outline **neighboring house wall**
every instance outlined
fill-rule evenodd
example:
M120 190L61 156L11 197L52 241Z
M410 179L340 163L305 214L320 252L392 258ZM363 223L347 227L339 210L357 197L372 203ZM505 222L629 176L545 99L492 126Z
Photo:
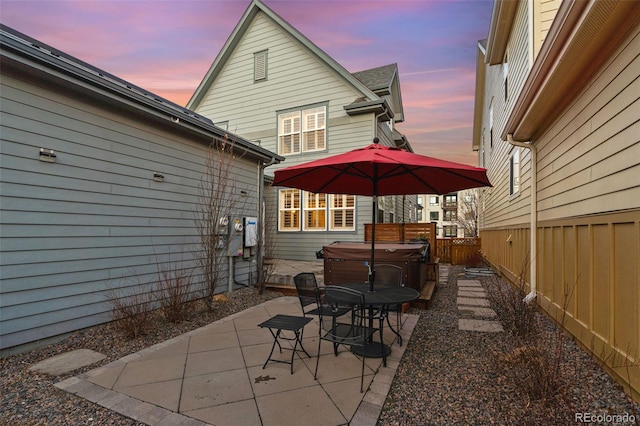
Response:
M194 210L209 144L225 135L191 128L181 113L154 116L148 109L135 107L131 99L126 102L107 90L94 87L85 80L78 82L60 70L34 64L5 49L3 33L1 122L0 192L1 196L0 245L1 291L0 348L4 354L21 344L38 341L110 320L110 305L105 301L108 288L134 289L141 284L158 282L158 267L165 268L172 265L193 275L193 298L201 295L202 278L193 256L199 245L199 234L194 222ZM234 178L237 191L246 191L234 216L258 216L259 157L248 152L234 164ZM236 269L236 280L245 284L255 273L255 266L239 259ZM55 151L55 162L39 161L40 148ZM39 47L28 47L29 54L40 55ZM155 171L164 175L164 181L153 180ZM218 291L227 291L227 281L218 284ZM41 55L58 62L57 56Z
M557 13L562 18L548 30L554 37L546 41L524 84L514 94L518 100L505 108L506 125L503 120L495 132L500 136L497 150L484 149L493 188L481 191L481 231L483 255L507 278L528 288L533 282L538 304L598 358L637 400L640 394L640 64L640 26L631 17L640 13L638 3L565 2ZM500 64L486 66L483 110L476 109L476 114L482 114L483 127L488 123L488 98L498 98L500 91L497 84ZM518 193L510 194L509 154L520 149L520 179ZM512 133L516 140L529 140L538 155L534 164L531 149L515 147L505 141ZM531 249L531 194L535 186L536 245ZM521 37L517 11L508 47ZM473 144L480 149L483 141L477 140ZM565 22L571 22L575 27L564 28ZM519 9L531 3L521 1ZM592 52L585 52L585 46L590 46Z
M286 159L282 164L268 167L265 173L270 174L279 168L319 159L370 144L376 136L381 144L396 146L395 134L388 124L389 118L376 118L380 111L349 114L344 108L356 101L371 101L381 103L386 99L390 108L394 105L402 107L397 80L389 93L379 97L325 54L259 1L253 1L190 102L189 107L214 121L227 123L230 130L269 150L285 155ZM270 256L298 260L313 260L322 246L337 241L364 241L364 223L372 223L371 197L355 196L355 223L352 230L330 230L330 210L326 210L327 230L283 230L274 225L268 226L271 251ZM281 152L278 139L279 113L325 106L325 147L319 150L288 154ZM395 202L389 202L384 200L384 221L400 221L403 215L403 197L395 197ZM266 52L266 78L255 81L254 57L261 52ZM269 188L268 206L277 211L266 213L272 220L278 220L279 192L283 188ZM415 197L405 197L405 219L409 221L409 203L415 204ZM381 115L394 115L393 111Z

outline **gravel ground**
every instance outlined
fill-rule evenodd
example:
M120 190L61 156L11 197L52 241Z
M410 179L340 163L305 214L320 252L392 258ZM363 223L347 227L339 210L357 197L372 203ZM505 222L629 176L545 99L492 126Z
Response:
M614 421L594 422L590 424L637 424L640 419L640 405L634 403L615 382L590 356L542 315L536 315L547 333L560 339L560 344L548 346L562 349L562 355L551 355L552 360L558 360L559 384L546 401L532 400L523 390L522 383L513 377L514 367L501 362L500 354L515 349L508 332L498 333L471 332L458 330L457 278L464 275L464 267L451 267L448 284L440 284L427 311L410 311L421 315L396 374L377 425L567 425L576 423L576 413L588 413L592 415L626 415L636 421ZM484 278L479 279L490 294L510 288L498 278ZM625 420L610 417L602 420ZM492 302L492 307L498 312L498 307Z
M136 339L126 338L123 333L111 324L100 325L80 331L57 343L41 348L0 360L0 391L1 395L0 414L0 425L142 425L140 423L54 387L55 383L112 362L120 358L205 325L273 298L281 297L282 293L267 291L260 294L253 288L245 288L234 292L228 300L215 302L213 311L209 311L200 306L192 313L189 320L178 324L167 323L159 314L154 319L155 325L149 333ZM91 349L107 356L105 360L61 376L53 376L27 371L31 365L53 356L76 349Z
M420 318L407 347L378 422L379 425L435 425L448 424L561 425L575 423L575 413L588 413L592 415L628 415L640 420L640 407L632 402L615 382L583 351L565 336L562 347L567 352L563 355L561 391L546 403L528 398L496 354L510 350L508 333L463 332L458 330L457 289L456 279L462 269L452 267L449 274L449 283L440 285L429 308L425 310L412 309ZM216 302L214 312L200 311L188 321L178 324L168 324L158 316L153 332L135 339L128 339L110 323L77 332L60 342L1 360L0 390L1 394L0 425L135 425L139 423L54 387L54 383L87 371L270 299L281 296L273 291L259 294L253 289L243 289L233 293L228 301ZM52 356L79 348L91 349L107 356L105 360L63 376L52 377L27 370L31 365ZM553 325L549 323L544 326L552 331Z

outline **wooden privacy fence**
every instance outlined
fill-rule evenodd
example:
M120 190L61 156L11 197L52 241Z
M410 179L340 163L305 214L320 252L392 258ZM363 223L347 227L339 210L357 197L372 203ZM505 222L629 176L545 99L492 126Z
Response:
M432 258L438 255L434 252L436 249L436 223L380 223L376 225L376 241L401 242L407 242L419 240L428 240L430 243L431 254ZM371 232L372 234L371 224L365 224L365 241L371 241Z
M477 257L481 247L481 238L445 238L443 239L437 239L437 252L441 262L448 263L453 265L464 264L470 259Z

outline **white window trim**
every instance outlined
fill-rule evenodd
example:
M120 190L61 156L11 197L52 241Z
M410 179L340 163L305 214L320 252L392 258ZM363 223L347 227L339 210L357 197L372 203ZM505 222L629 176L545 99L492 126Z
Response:
M327 144L327 105L322 105L281 112L277 114L278 130L278 153L285 156L299 154L305 152L316 152L326 150ZM313 138L314 142L311 148L308 140L309 135L316 135L321 132L321 142L317 138ZM290 136L291 142L285 145L282 138ZM289 126L289 132L283 131ZM287 123L290 119L291 123ZM286 122L288 126L284 126Z
M279 200L278 205L278 230L282 232L295 232L300 231L300 227L302 218L302 212L300 200L300 191L295 189L280 189L278 192L278 196ZM283 212L295 212L297 211L298 215L298 227L283 227ZM298 195L297 207L285 207L284 205L286 197L285 196L286 193L291 193L293 197L293 195L296 191Z
M295 189L278 189L278 231L283 232L318 232L322 231L341 232L355 231L357 218L356 215L356 198L354 195L330 194L316 194ZM307 224L307 212L312 211L324 211L324 226L310 227ZM342 211L346 217L351 210L352 226L334 226L333 218L336 211ZM298 227L283 227L284 212L297 212L298 223ZM289 193L292 198L295 191L297 192L298 198L297 206L285 208L284 204L287 199L285 194ZM322 207L309 207L308 196L314 196L316 201L316 205L325 205ZM340 197L342 200L342 206L336 207L335 200ZM348 200L349 196L352 200L351 206L348 206Z
M329 197L329 205L328 203L329 213L328 218L330 231L355 231L356 227L355 196L351 195L337 194L330 194ZM345 216L351 210L353 226L334 226L334 220L333 222L334 212L343 211ZM335 207L335 200L338 198L342 198L343 207ZM353 207L348 207L347 204L348 197L351 197L353 200Z
M267 71L268 60L267 49L259 52L254 53L254 82L259 82L266 81L268 76Z
M315 232L320 231L326 231L327 227L327 195L308 192L306 191L302 191L303 203L303 210L302 214L303 220L303 231ZM318 212L324 212L324 224L320 226L308 226L307 215L315 211ZM314 201L316 207L310 207L309 203L310 198Z

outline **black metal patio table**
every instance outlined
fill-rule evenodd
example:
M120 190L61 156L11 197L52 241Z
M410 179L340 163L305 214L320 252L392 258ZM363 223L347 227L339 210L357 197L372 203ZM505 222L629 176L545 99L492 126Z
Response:
M257 325L262 328L268 328L274 339L270 354L267 359L262 368L265 368L269 361L290 364L290 371L293 375L293 362L298 345L303 352L309 357L311 357L303 347L301 338L304 326L310 322L312 318L279 314ZM280 339L294 342L290 361L273 359L272 354L277 344L281 353L283 351L279 341ZM296 337L286 337L281 334L283 330L293 332Z
M371 291L369 284L361 283L352 283L348 284L339 284L339 286L348 288L359 291L365 295L365 304L369 311L368 319L370 328L373 328L373 315L371 314L374 307L385 306L391 306L406 303L418 299L420 295L418 291L409 287L391 286L380 286ZM370 342L363 348L355 347L351 350L356 354L371 358L378 358L385 357L391 352L391 348L385 344L381 346L378 342ZM348 304L353 303L353 301L345 300L339 300L336 302ZM380 334L382 339L383 333L381 328Z

